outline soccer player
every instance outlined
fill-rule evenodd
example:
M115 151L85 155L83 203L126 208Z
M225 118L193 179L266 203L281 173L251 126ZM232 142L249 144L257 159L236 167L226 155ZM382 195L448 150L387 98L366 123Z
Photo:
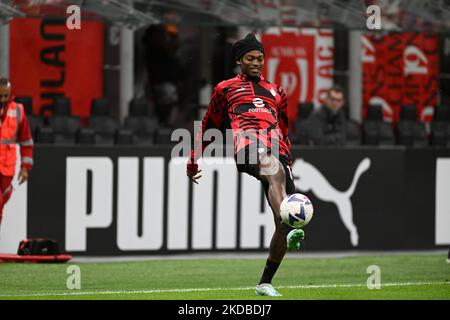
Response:
M230 127L233 131L235 160L239 172L244 172L258 179L263 185L266 197L272 209L276 228L271 240L269 254L260 282L256 287L257 295L274 296L281 296L270 284L287 250L300 249L300 244L304 236L303 230L290 228L281 222L280 215L280 204L288 194L296 193L292 176L291 167L290 141L288 135L287 98L284 90L279 86L264 79L261 74L264 63L264 49L262 43L257 40L254 34L248 34L245 38L238 41L233 45L233 53L235 61L240 67L241 73L234 78L223 81L215 87L207 112L202 121L201 130L196 135L197 147L193 148L190 160L187 165L187 175L195 184L201 176L197 161L206 146L201 140L204 132L210 128L219 128Z

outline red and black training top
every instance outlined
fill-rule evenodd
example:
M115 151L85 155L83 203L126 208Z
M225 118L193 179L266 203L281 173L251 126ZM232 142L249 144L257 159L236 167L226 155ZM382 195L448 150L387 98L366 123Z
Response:
M259 79L253 79L242 73L235 77L221 82L215 87L207 112L202 121L201 130L196 133L196 147L191 156L194 162L199 158L207 143L202 141L203 133L210 128L224 129L224 124L233 130L234 146L234 154L257 139L258 145L262 144L271 149L271 139L279 144L279 155L287 158L291 163L290 145L288 134L287 97L283 88L266 80L261 75ZM253 135L253 139L241 138L249 136Z

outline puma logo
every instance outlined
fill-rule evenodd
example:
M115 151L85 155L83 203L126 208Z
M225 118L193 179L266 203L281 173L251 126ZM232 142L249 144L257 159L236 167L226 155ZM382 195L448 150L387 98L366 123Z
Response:
M340 191L333 187L330 183L316 167L302 159L296 160L293 166L293 172L298 175L294 178L296 188L303 192L311 191L319 199L325 202L331 202L335 204L338 210L342 222L350 233L350 239L353 246L357 246L358 244L359 238L357 229L353 222L353 210L352 203L350 199L354 193L357 184L362 174L370 168L371 162L369 158L364 158L359 164L356 170L350 187L345 191Z

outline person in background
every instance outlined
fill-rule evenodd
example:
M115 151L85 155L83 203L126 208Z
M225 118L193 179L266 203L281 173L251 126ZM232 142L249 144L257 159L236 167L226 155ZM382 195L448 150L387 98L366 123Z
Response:
M346 144L346 118L345 111L343 108L345 102L343 89L337 85L333 85L328 91L325 103L311 114L308 125L309 136L313 145L335 145L340 146Z
M0 227L2 220L4 207L10 198L13 190L12 181L15 173L17 157L16 151L17 143L20 147L21 161L20 171L18 175L19 185L27 181L33 164L33 141L28 121L22 104L14 102L11 93L12 87L10 81L6 78L0 77Z

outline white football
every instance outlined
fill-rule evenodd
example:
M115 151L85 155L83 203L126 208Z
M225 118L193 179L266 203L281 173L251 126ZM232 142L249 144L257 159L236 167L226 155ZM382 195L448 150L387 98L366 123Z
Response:
M313 214L313 207L312 203L308 197L304 195L299 193L295 193L287 196L282 202L280 208L280 213L282 221L289 226L296 228L301 228L305 226L309 223L312 218Z

